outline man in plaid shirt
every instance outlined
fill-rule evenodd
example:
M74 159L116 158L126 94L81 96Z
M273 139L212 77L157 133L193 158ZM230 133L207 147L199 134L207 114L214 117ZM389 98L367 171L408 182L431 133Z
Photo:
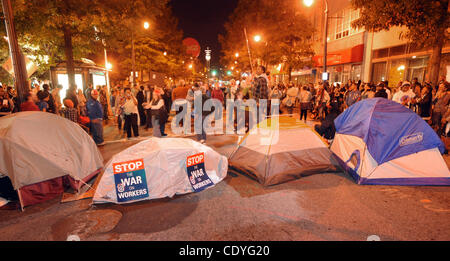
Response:
M70 99L66 98L63 102L65 107L61 109L61 113L63 117L72 121L76 123L78 123L78 110L74 108L73 102Z
M251 90L252 99L256 100L257 110L256 119L256 123L258 123L262 120L264 120L267 115L267 106L266 106L262 105L263 107L264 108L260 108L260 100L266 100L266 105L267 105L267 101L269 96L268 81L268 79L266 73L265 74L266 68L261 65L257 67L256 71L256 75L253 79L253 84ZM249 126L250 130L253 126Z
M252 98L255 99L258 104L260 99L268 99L269 94L268 83L267 75L265 73L265 67L261 65L257 67L256 72L257 76L253 79L252 94Z

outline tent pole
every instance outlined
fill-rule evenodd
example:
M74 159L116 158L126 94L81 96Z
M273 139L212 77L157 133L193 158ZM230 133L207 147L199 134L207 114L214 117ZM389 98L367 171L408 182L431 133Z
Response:
M20 207L21 211L23 212L24 211L23 206L22 197L21 196L20 189L17 190L17 191L19 199Z

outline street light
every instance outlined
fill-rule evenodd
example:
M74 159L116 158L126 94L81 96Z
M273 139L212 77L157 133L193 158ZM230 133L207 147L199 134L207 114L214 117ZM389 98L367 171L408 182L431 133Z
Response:
M136 86L135 85L136 72L135 71L135 65L136 61L135 60L135 52L134 35L134 30L131 30L132 46L132 87ZM144 29L148 29L150 25L149 22L145 21L143 24Z
M167 54L167 52L164 52L163 55L166 56Z
M305 4L308 8L309 7L313 4L314 0L303 0L304 6Z
M239 57L239 53L236 52L235 55L236 59L237 58Z
M324 47L323 54L323 75L327 73L326 78L327 80L328 78L327 67L327 44L328 36L327 38L328 24L328 0L323 0L325 7L324 14L325 16L324 21L324 30L323 43ZM303 0L304 5L308 6L309 7L313 4L314 0ZM322 75L322 79L324 79L324 78Z
M207 62L207 75L206 77L208 80L209 83L209 76L210 68L211 52L212 52L209 48L208 46L207 49L205 51L205 58Z
M261 36L259 35L255 35L254 37L254 41L257 42L261 41Z
M105 67L106 67L107 70L111 70L112 68L112 64L108 62L107 62Z

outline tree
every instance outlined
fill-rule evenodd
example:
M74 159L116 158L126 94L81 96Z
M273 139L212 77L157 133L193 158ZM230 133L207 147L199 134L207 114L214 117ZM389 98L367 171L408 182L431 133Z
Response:
M288 68L289 80L291 79L291 73L293 69L303 68L305 66L311 66L311 57L313 56L311 35L314 31L313 27L296 6L298 1L290 0L283 1L269 0L258 0L254 1L246 0L240 0L237 7L234 11L225 25L226 34L219 36L219 40L222 45L223 53L222 62L239 69L246 70L250 69L250 62L246 44L246 39L244 33L244 27L248 34L248 38L251 51L252 60L259 60L264 66L282 63ZM255 43L252 37L257 34L261 35L262 39L260 43ZM239 58L235 57L235 52L239 52ZM237 65L234 61L238 61Z
M132 62L131 55L131 30L133 30L135 43L136 63L136 68L138 71L145 70L151 70L165 73L173 77L179 76L182 71L182 61L187 59L182 42L183 32L177 28L178 21L173 15L171 10L166 1L164 5L158 6L158 12L149 9L145 11L146 7L142 6L138 9L147 14L153 12L153 17L140 17L133 15L122 19L122 23L126 25L115 32L115 40L110 44L110 48L115 51L122 62L122 67L123 71L131 71L131 66ZM150 27L147 31L141 27L144 21L150 22Z
M130 30L136 30L137 24L143 20L156 21L168 13L168 0L62 0L58 1L48 0L36 0L32 1L22 0L14 0L13 3L16 26L20 44L24 52L33 55L40 66L40 71L47 71L50 66L65 59L68 73L70 86L75 86L73 60L95 54L103 54L103 48L124 54L124 50L130 43ZM160 46L162 43L158 37L153 43ZM169 29L167 33L174 32Z
M80 0L65 0L61 1L41 0L28 1L22 0L15 0L13 3L15 14L17 31L23 48L29 48L28 53L38 56L49 55L49 64L52 64L64 57L67 65L67 71L69 78L69 85L72 89L75 85L74 56L79 57L83 54L93 51L95 30L94 26L102 19L100 1Z
M360 17L351 24L355 27L363 27L367 30L373 32L388 30L393 26L403 26L408 29L407 33L401 36L423 47L432 47L432 54L428 64L429 72L426 79L434 84L438 82L442 48L449 39L450 16L449 13L449 0L384 0L380 1L364 0L351 0L352 6L356 9L360 9Z

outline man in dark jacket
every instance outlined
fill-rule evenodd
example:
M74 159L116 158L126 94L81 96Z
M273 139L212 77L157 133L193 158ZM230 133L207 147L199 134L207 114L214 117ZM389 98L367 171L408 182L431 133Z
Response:
M334 138L335 134L335 129L334 120L338 117L339 113L339 109L334 106L333 106L330 111L330 112L321 123L322 124L316 124L314 127L317 133L321 136L329 140Z
M46 112L55 113L56 113L56 109L55 102L54 98L49 91L49 85L47 84L43 84L43 92L49 97L49 101L47 102L49 106L48 107L48 111Z
M375 97L379 97L386 98L387 100L388 96L388 95L385 89L384 90L384 86L385 86L383 82L380 82L377 86L376 88L376 92L374 96Z
M140 90L139 91L136 95L136 97L138 104L137 106L139 114L140 120L140 124L141 126L145 126L146 122L146 119L145 110L143 106L143 104L145 101L144 90L144 86L140 86Z
M103 132L103 108L99 101L98 102L99 92L96 90L92 90L90 96L91 98L88 100L86 105L87 109L87 114L90 120L90 131L91 131L94 142L98 145L104 145Z

